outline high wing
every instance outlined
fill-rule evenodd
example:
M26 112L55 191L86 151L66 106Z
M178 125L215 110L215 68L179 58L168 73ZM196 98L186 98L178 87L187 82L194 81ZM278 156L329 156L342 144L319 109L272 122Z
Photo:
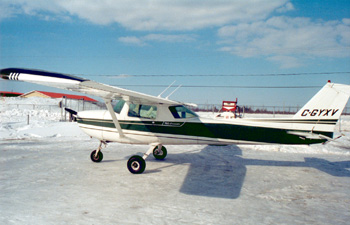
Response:
M15 80L28 82L53 87L79 92L100 97L106 100L121 99L135 103L141 103L146 104L150 103L171 104L178 104L178 102L159 97L157 97L137 92L108 85L75 76L64 74L37 70L14 68L9 68L0 70L0 74L1 78L9 80Z

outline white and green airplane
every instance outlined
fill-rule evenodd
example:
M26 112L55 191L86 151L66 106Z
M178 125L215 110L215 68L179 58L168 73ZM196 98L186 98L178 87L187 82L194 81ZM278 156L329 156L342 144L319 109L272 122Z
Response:
M92 162L100 162L103 158L101 148L110 142L117 142L131 144L142 144L150 146L147 152L142 156L135 155L130 157L127 164L129 171L136 174L144 172L146 165L145 159L151 154L157 159L165 159L167 151L164 145L189 145L193 144L216 145L245 144L308 144L323 143L333 140L333 133L337 122L350 97L350 85L337 84L329 82L303 107L291 118L256 119L248 118L240 118L229 120L202 118L190 110L182 103L170 100L99 83L86 79L64 74L17 68L9 68L0 70L1 78L8 80L15 80L28 82L85 93L103 98L108 110L83 111L77 113L76 119L80 128L88 135L101 141L99 147L91 153ZM116 105L112 107L112 100L119 100Z

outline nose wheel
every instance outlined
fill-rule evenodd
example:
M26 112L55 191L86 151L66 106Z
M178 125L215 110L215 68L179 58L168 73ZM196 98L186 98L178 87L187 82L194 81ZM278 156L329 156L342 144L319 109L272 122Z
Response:
M101 150L102 150L103 146L102 148L103 143L105 148L107 144L107 143L103 141L101 141L99 146L98 149L95 150L91 152L90 157L92 161L96 163L101 162L103 158L103 154Z
M153 154L153 155L156 159L160 160L164 159L167 155L167 151L165 147L161 145L157 145L157 146L152 145L148 150L142 157L138 155L134 155L130 157L127 163L127 167L130 172L134 174L139 174L143 173L146 167L146 159L152 152Z
M103 157L103 153L101 151L95 150L93 152L92 150L90 157L92 161L97 163L102 161Z

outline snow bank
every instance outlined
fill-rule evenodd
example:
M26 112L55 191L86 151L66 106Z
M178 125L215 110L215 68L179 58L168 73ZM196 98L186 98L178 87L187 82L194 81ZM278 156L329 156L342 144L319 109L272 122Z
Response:
M59 122L61 118L61 110L58 106L60 99L32 98L1 98L0 116L0 140L5 140L12 139L10 140L28 139L50 137L73 136L79 136L83 134L75 123L63 122Z

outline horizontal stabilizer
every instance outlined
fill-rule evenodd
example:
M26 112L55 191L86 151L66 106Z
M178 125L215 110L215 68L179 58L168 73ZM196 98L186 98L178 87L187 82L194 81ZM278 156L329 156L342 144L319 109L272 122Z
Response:
M303 132L293 131L289 131L286 133L298 136L302 138L309 139L323 140L327 140L329 141L333 139L329 137L321 134L318 134L310 132Z
M72 115L77 115L77 112L71 109L67 108L65 108L65 112L66 111Z

